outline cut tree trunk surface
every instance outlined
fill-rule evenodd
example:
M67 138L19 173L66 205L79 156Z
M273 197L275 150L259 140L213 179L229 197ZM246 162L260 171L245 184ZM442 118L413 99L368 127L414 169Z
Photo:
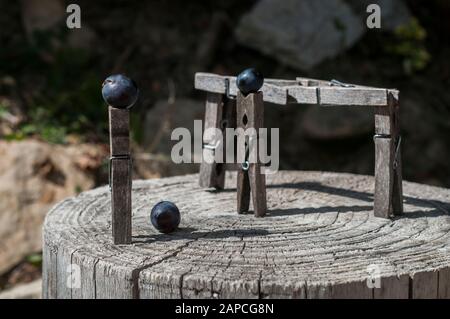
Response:
M404 214L392 220L373 217L374 177L346 174L286 171L267 176L267 218L255 218L252 213L241 215L236 214L236 173L226 173L226 189L221 192L203 190L198 185L198 175L185 176L133 182L133 236L131 245L112 245L110 192L106 186L66 200L56 206L47 216L44 228L44 257L43 298L450 298L450 190L404 182ZM160 234L151 226L149 217L152 206L161 200L170 200L176 203L182 214L180 229L172 234Z

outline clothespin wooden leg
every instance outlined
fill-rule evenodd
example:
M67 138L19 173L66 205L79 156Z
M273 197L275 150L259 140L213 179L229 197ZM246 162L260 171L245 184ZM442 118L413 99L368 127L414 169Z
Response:
M391 111L391 115L393 123L393 138L391 146L391 151L394 157L393 162L394 177L393 182L392 204L393 214L396 215L401 215L403 212L403 189L402 184L403 180L402 175L402 159L401 154L402 142L402 138L400 132L400 110L399 97L398 92L393 92L389 91L388 99Z
M222 189L224 188L224 170L222 164L213 162L215 155L215 147L217 147L215 136L204 136L203 143L203 160L200 166L199 181L200 187ZM204 129L206 130L210 128L216 128L220 129L220 125L222 121L224 100L224 96L222 94L212 93L207 93L205 112L205 124Z
M219 145L217 137L213 135L205 135L203 141L203 160L200 166L199 181L200 187L209 188L223 189L225 182L225 174L226 168L224 156L223 163L217 163L213 161L216 155L216 147L223 147L222 151L225 157L227 144L225 130L227 128L235 128L236 124L236 105L235 100L229 99L225 95L213 93L207 93L205 112L205 131L210 128L215 128L222 131L222 140L223 144Z
M375 183L374 206L374 213L376 217L389 218L395 215L403 214L402 170L401 155L401 141L399 117L399 106L398 93L395 91L388 91L388 106L381 107L375 107L375 134L374 138L375 148Z
M240 168L239 170L238 168L237 185L237 210L239 214L243 213L248 212L250 203L250 183L248 170L244 170L244 168Z
M253 142L247 143L246 147L248 147L246 159L238 171L238 183L237 187L238 195L238 212L241 213L248 211L251 191L255 216L262 217L266 215L266 191L265 176L261 171L261 165L259 157L257 153L258 149L258 131L263 125L264 118L263 107L263 97L261 92L255 93L249 93L246 97L239 91L237 94L237 113L238 127L246 130L253 129L256 134L252 136ZM255 152L252 156L248 153Z
M249 175L250 185L252 195L254 211L256 217L264 217L266 214L266 188L265 175L261 173L261 164L257 163L250 165Z
M111 158L110 159L110 181L112 209L112 232L114 244L127 244L131 243L131 181L132 167L130 153L129 126L129 109L120 109L109 106L110 143Z

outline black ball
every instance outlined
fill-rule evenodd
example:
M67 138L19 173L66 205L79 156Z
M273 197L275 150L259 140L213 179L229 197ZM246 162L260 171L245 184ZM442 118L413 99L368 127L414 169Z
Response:
M245 70L238 75L236 80L236 84L239 89L244 95L248 95L250 93L254 93L258 92L263 85L264 81L264 78L262 74L253 68L250 68Z
M103 82L102 89L102 95L106 103L113 107L121 109L131 108L136 102L138 98L139 94L139 90L135 82L127 77L119 74L110 76Z
M172 232L177 229L180 223L181 218L179 210L175 204L171 202L167 201L163 201L156 204L153 208L151 212L151 222L155 228L159 231L163 233L168 233Z

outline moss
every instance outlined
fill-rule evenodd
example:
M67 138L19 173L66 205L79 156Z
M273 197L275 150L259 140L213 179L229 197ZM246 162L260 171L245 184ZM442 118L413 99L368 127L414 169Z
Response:
M403 67L406 74L410 75L416 72L424 70L431 60L431 56L426 47L425 42L427 38L427 32L419 22L417 19L413 18L410 22L397 28L394 33L395 38L393 42L389 44L387 48L390 53L402 59Z

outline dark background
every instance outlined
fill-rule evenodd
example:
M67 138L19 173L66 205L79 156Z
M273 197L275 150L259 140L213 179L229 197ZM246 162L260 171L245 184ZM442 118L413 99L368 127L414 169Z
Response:
M402 37L382 30L370 30L351 48L332 59L326 60L310 70L298 70L239 43L233 33L242 15L252 9L255 1L79 1L82 11L82 27L89 30L90 36L80 35L76 46L68 44L70 33L81 33L76 30L69 31L64 25L36 31L34 37L24 30L23 10L19 2L1 1L1 31L0 74L3 80L1 92L3 99L11 99L22 119L4 138L11 140L31 137L42 138L51 142L67 143L66 134L76 134L84 142L105 142L108 135L103 102L99 93L102 80L109 74L122 72L136 80L141 88L141 101L134 109L133 129L136 142L141 143L145 115L158 101L167 99L169 92L168 82L173 82L177 98L203 99L204 94L193 89L194 72L201 71L235 75L248 66L258 67L267 77L292 78L299 76L338 80L401 90L404 149L404 177L408 180L450 187L449 164L449 75L449 1L405 1L419 25L408 26L410 35ZM270 126L281 128L282 142L281 164L283 169L303 169L326 170L371 174L373 169L372 129L365 114L371 110L352 110L343 115L331 110L310 111L305 120L304 116L309 108L302 106L270 111L267 121ZM391 48L399 43L407 48L398 53ZM408 61L418 65L407 71L405 65Z

